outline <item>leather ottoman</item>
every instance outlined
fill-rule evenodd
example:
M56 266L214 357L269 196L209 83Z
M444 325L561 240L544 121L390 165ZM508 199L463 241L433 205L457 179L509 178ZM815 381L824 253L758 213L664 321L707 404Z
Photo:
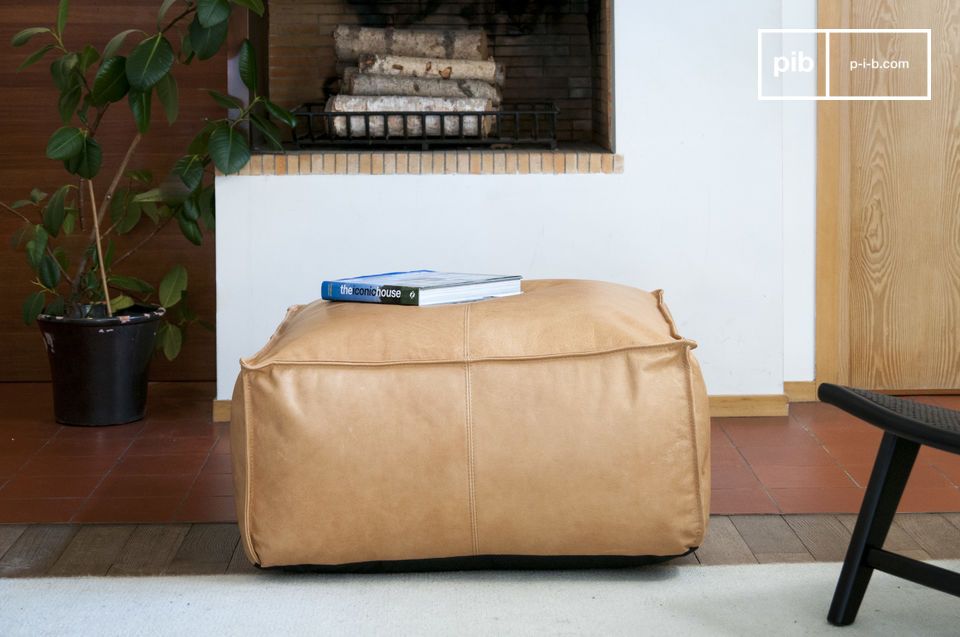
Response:
M658 290L652 293L609 283L572 280L524 281L524 295L466 304L416 307L320 302L292 308L264 350L243 361L232 402L232 443L236 500L243 545L250 560L262 566L316 565L337 568L459 568L463 567L617 565L682 554L702 543L708 519L710 430L707 397L691 341L680 337Z

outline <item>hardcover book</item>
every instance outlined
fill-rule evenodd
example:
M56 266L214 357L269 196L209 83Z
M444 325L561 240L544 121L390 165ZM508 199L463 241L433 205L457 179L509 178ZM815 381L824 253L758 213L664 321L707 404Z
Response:
M386 273L327 281L322 282L322 299L327 300L422 306L473 301L489 298L521 294L521 276L515 275L508 276L441 272L429 270Z

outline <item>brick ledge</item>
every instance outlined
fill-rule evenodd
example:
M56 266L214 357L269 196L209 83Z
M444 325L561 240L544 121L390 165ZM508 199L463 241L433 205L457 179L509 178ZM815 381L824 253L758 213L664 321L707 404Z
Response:
M546 151L344 151L300 152L281 154L255 154L239 175L344 175L445 174L478 175L501 174L613 174L623 172L624 156L602 152Z

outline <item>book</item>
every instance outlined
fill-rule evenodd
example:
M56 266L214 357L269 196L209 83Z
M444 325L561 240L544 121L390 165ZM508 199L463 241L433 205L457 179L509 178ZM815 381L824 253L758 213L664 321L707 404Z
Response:
M521 276L513 275L508 276L441 272L429 270L418 270L405 272L395 272L332 280L322 282L322 295L323 300L422 306L473 301L489 298L521 294Z

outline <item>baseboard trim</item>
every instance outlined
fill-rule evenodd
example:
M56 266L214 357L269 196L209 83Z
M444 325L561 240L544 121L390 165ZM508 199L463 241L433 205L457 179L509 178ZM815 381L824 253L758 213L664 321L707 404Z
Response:
M817 381L784 381L784 393L787 397L790 403L799 402L818 402L817 391Z
M212 406L212 418L213 422L229 422L231 417L231 400L218 400L214 399Z
M712 417L727 417L786 416L788 412L788 400L786 394L772 394L768 395L709 395L710 412Z
M772 394L770 395L717 395L709 397L710 410L713 417L783 416L788 414L788 399L786 394ZM231 400L213 400L212 413L213 422L230 422Z

